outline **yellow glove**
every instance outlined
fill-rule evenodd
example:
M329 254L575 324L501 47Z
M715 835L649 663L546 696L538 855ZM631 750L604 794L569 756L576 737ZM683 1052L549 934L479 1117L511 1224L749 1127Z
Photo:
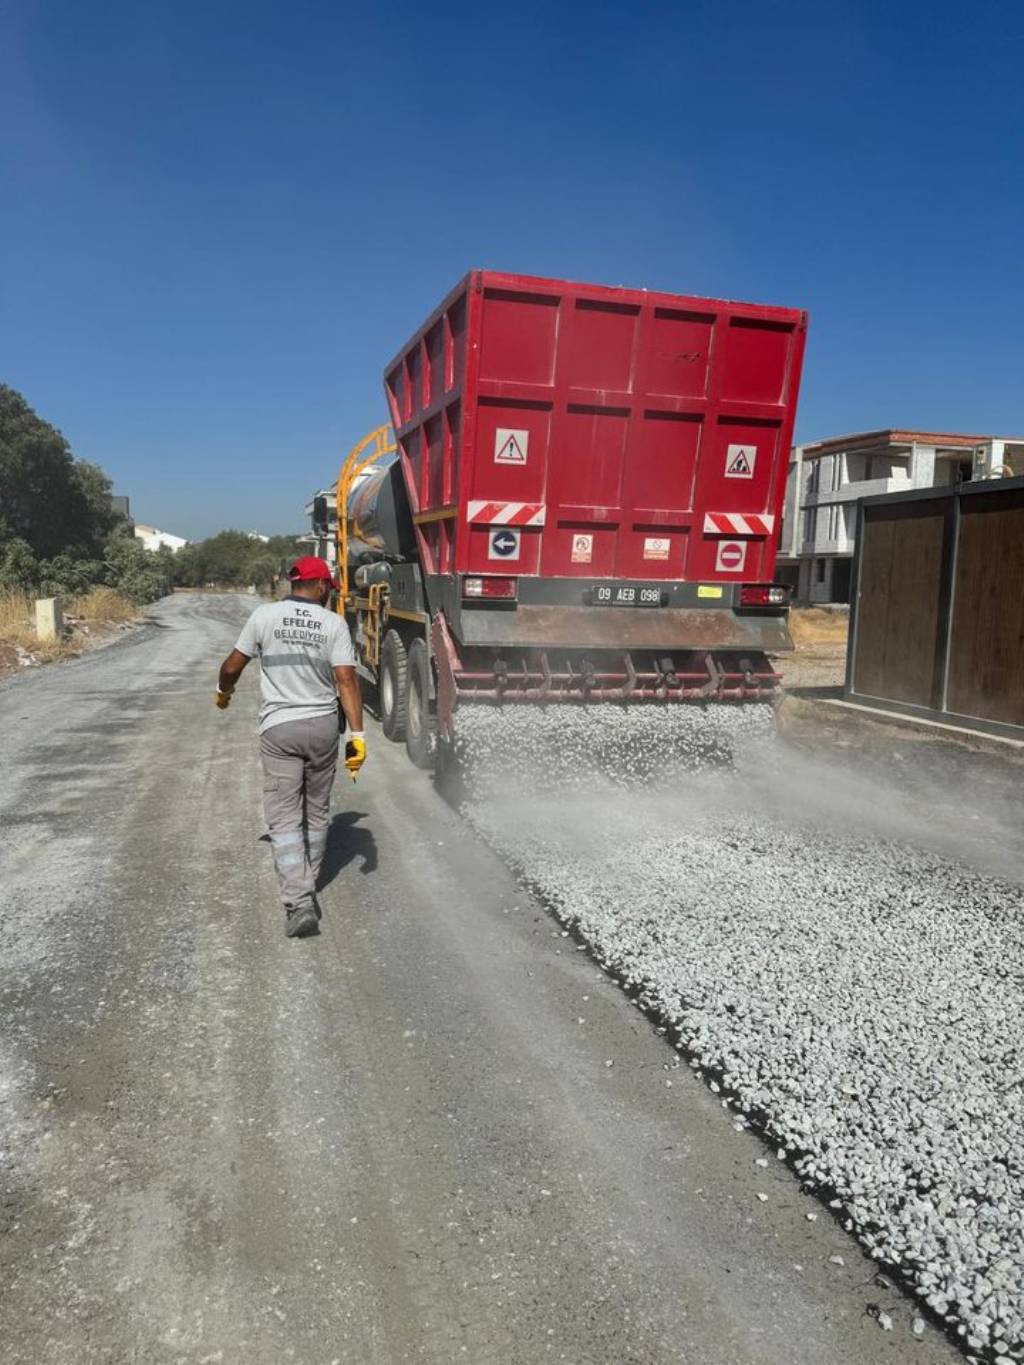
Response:
M345 767L354 782L357 775L366 760L366 744L363 732L353 732L348 739L345 746Z
M229 707L233 693L233 689L229 691L224 691L218 688L215 694L215 703L218 709L226 710Z

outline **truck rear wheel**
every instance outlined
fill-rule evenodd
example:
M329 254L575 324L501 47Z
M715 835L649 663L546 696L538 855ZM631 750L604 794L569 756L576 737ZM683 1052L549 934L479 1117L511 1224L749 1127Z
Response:
M411 760L418 768L429 769L433 766L435 750L436 718L431 706L430 663L425 642L416 638L411 644L408 653L408 678L406 724L406 749Z
M382 729L385 737L399 743L405 738L407 721L408 662L406 649L400 635L393 629L386 634L381 651L381 666L379 688L379 703Z

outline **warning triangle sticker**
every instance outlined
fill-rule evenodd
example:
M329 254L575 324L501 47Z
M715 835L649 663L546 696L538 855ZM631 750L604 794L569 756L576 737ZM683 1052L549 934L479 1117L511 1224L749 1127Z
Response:
M498 429L496 434L494 458L496 463L523 465L527 464L528 432L524 431L505 429Z
M725 467L725 476L731 478L753 478L754 468L756 457L756 446L730 445L727 452Z

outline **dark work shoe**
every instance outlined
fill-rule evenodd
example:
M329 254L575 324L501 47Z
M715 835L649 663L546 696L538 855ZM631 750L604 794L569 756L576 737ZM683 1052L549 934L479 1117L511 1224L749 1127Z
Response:
M303 937L319 933L318 916L314 904L306 904L286 911L286 935L290 937Z

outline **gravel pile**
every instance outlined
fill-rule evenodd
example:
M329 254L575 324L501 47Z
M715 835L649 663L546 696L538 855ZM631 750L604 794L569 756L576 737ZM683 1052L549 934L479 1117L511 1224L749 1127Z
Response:
M929 850L927 842L879 836L890 794L880 789L861 819L831 801L828 768L819 769L819 788L798 811L788 799L785 749L768 738L763 713L722 708L704 713L674 708L572 710L464 708L459 713L459 734L472 794L465 807L468 819L649 1007L673 1024L694 1065L744 1115L764 1129L807 1183L819 1189L873 1255L901 1269L934 1311L957 1331L969 1356L1006 1363L1024 1360L1024 1128L1021 1027L1024 998L1024 890Z

